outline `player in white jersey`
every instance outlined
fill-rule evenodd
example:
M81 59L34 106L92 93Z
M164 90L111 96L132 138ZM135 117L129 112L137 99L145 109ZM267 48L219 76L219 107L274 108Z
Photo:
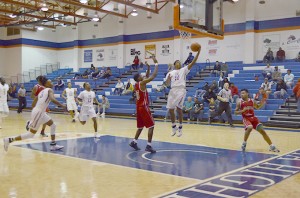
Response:
M182 128L183 114L182 110L184 102L186 95L186 77L192 68L192 67L197 60L201 50L201 47L200 47L195 57L191 63L187 66L181 68L181 62L178 60L175 61L174 64L175 67L173 71L169 72L166 77L167 79L166 83L171 85L171 89L168 96L167 107L168 111L169 109L172 125L172 131L171 135L174 136L178 129L178 132L177 136L180 137L182 134ZM177 128L176 124L175 123L175 107L177 110L179 123L179 127Z
M54 94L52 88L53 86L51 80L44 78L42 84L46 88L42 90L34 100L32 105L33 109L31 113L31 118L29 126L30 130L16 137L8 137L3 139L4 143L4 148L6 152L8 149L9 144L15 141L19 141L31 138L33 138L39 127L45 123L51 128L51 133L50 131L51 137L50 150L53 151L62 149L63 147L56 144L55 139L56 125L51 118L47 115L46 110L50 102L52 102L57 105L62 107L65 108L65 105L64 105L60 103L54 98Z
M0 130L2 127L2 118L7 117L9 113L9 110L7 102L7 93L9 89L8 83L7 85L5 81L1 76L0 78Z
M62 97L66 100L67 104L67 109L70 113L71 116L73 120L74 123L75 121L75 116L73 115L78 115L77 106L76 101L75 103L75 98L77 94L76 95L76 91L73 87L72 89L72 85L71 82L68 82L68 88L65 89L62 94Z
M89 83L85 82L82 86L86 89L80 93L77 98L81 107L80 113L78 118L82 125L86 124L86 122L90 117L93 121L94 125L94 130L95 132L94 137L97 138L97 116L94 108L93 103L95 103L99 106L100 104L96 98L95 92L91 91L91 87Z

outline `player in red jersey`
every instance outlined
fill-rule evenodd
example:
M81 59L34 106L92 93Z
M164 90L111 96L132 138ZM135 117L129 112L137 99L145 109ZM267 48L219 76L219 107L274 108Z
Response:
M31 98L34 99L35 99L42 90L46 88L45 87L41 85L43 84L40 82L44 81L42 79L46 77L43 76L39 76L35 79L38 81L38 84L35 85L32 90L31 94ZM46 135L45 133L45 129L47 125L45 124L43 124L42 127L42 129L40 133L40 136L44 137L48 137L47 133ZM27 131L29 130L29 122L28 120L26 127ZM48 112L48 107L46 111Z
M252 129L256 129L263 137L265 141L269 144L270 148L269 150L275 152L280 152L272 142L270 138L267 134L263 127L263 126L255 115L254 112L254 108L259 110L259 106L255 103L255 101L249 98L249 93L247 89L242 89L241 92L241 100L237 102L235 112L235 114L242 115L245 128L244 141L241 147L243 151L245 151L248 139L252 130Z
M149 76L150 70L149 66L145 78L140 74L138 73L134 75L134 79L136 82L135 86L136 100L136 108L137 124L137 128L138 128L134 139L133 140L129 145L136 150L140 150L140 149L137 145L137 141L144 127L148 128L148 142L145 151L147 151L151 153L155 153L156 151L152 148L151 144L153 135L154 127L154 120L151 113L149 106L149 102L148 93L146 87L147 83L151 82L157 75L158 71L158 63L155 57L153 55L152 58L155 64L155 68L154 71L150 77Z

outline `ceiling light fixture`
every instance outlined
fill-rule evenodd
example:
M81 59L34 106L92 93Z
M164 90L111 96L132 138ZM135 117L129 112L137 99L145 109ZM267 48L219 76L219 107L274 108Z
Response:
M180 6L181 9L185 7L184 6L182 3Z
M43 29L44 31L44 27L38 26L37 29L38 30L42 31Z
M12 18L16 18L17 16L13 14L10 14L9 17Z
M134 9L131 13L132 16L138 16L138 12Z
M238 2L240 0L231 0L234 2Z
M45 12L49 10L49 9L46 4L47 3L43 3L41 9L41 11Z
M89 1L87 0L80 0L80 3L85 4Z

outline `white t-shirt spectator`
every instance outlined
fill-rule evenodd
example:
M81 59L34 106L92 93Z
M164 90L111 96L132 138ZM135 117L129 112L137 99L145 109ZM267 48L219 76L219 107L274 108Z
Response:
M115 88L122 89L124 88L124 86L123 82L118 82L115 87Z
M294 82L294 76L291 72L289 76L287 73L284 77L284 81L285 83L290 82Z

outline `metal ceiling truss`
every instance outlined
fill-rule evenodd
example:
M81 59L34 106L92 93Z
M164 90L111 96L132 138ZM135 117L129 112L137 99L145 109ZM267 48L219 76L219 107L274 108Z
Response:
M27 28L33 26L33 30L37 26L51 28L55 28L58 26L68 26L72 25L75 26L79 23L91 21L95 18L99 18L99 22L109 15L124 18L128 18L131 13L135 10L139 12L144 12L158 14L161 9L170 2L175 2L175 0L89 0L85 3L82 3L82 0L0 0L0 27L17 26L20 28L26 26ZM41 9L46 7L46 9Z

